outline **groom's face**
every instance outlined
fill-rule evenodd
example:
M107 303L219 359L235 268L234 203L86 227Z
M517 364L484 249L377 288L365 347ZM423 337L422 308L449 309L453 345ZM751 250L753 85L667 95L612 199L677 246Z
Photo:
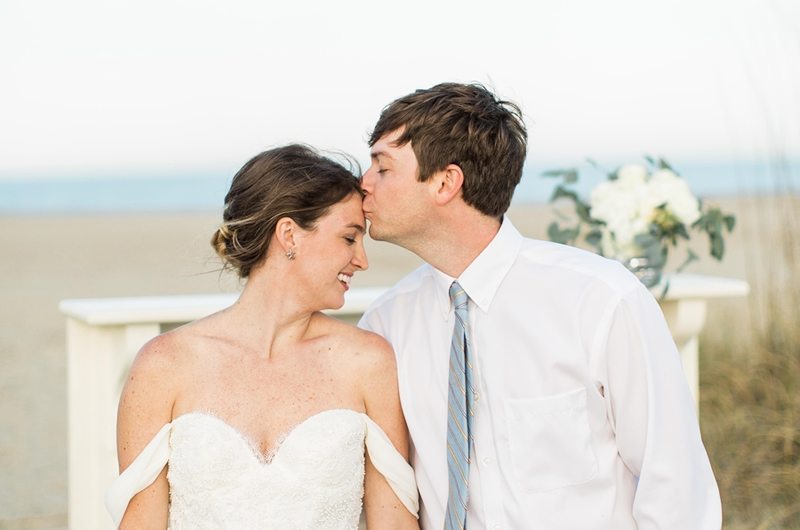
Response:
M414 242L412 238L419 237L426 222L426 209L430 195L428 191L429 186L418 180L419 166L410 142L403 145L397 145L395 141L403 132L399 129L382 136L371 148L371 165L362 177L362 187L365 193L363 208L365 216L370 221L369 232L372 239L389 241L404 246Z

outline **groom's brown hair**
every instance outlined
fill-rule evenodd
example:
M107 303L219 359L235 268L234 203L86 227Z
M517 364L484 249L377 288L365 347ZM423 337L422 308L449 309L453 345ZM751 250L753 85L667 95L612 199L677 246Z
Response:
M425 181L434 173L451 164L459 165L464 175L462 193L465 202L486 215L499 218L507 211L515 188L521 179L526 153L527 133L519 107L513 103L499 99L481 84L442 83L428 89L421 89L394 101L384 108L369 138L369 145L373 146L383 135L403 129L395 145L402 146L410 141L419 165L418 180Z

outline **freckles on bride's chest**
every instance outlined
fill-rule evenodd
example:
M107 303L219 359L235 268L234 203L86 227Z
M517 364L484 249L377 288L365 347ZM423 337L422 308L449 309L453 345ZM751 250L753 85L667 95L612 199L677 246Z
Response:
M357 408L359 403L352 396L354 386L334 368L333 362L321 355L311 353L302 355L288 356L271 362L262 358L232 356L222 360L216 359L198 368L191 379L191 384L179 392L174 412L175 418L186 412L205 411L224 419L266 448L270 447L283 432L310 416L323 410L334 408Z

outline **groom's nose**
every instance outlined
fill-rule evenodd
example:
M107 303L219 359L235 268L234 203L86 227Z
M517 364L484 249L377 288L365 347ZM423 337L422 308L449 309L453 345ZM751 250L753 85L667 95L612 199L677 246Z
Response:
M371 166L367 171L362 174L360 183L362 191L366 194L371 194L372 192L374 180L374 172Z

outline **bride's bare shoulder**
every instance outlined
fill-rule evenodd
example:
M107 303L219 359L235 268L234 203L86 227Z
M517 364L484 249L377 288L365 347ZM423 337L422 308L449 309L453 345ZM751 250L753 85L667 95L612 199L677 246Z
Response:
M214 319L210 318L189 323L156 336L144 344L137 354L131 367L131 376L147 377L148 379L169 378L177 378L191 368L201 356L205 355L215 340L215 328Z
M344 360L350 361L363 370L372 371L395 371L395 357L391 345L380 335L341 321L332 319L330 334L335 337L338 355Z

